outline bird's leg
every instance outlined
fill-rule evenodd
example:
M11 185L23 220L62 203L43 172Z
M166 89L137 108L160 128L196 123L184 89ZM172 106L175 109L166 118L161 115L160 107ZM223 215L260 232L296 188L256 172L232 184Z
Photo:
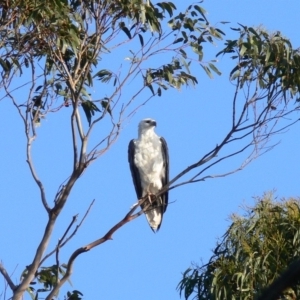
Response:
M156 195L149 191L150 187L150 185L147 190L147 194L149 203L151 205L155 204L155 203L157 199Z
M150 184L147 188L147 197L150 204L151 206L152 202L151 197L153 194L149 191L150 187Z

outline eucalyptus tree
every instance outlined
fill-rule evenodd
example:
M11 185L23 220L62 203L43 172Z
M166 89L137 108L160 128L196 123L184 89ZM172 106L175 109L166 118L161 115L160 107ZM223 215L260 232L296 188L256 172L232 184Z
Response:
M273 194L265 194L262 198L257 198L255 206L244 208L244 214L240 216L235 214L231 216L231 223L222 238L217 244L208 263L199 266L195 265L184 272L183 277L178 286L181 295L184 295L185 299L290 299L298 299L300 295L299 276L299 258L299 247L300 243L299 232L300 203L298 198L283 199L281 202L275 201ZM276 278L280 278L273 287L265 292L265 288L274 282ZM281 278L280 275L291 265L288 271Z

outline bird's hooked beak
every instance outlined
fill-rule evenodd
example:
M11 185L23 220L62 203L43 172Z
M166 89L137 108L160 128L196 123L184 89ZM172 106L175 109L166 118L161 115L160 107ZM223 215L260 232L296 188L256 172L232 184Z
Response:
M152 120L154 121L151 121L151 125L155 127L157 126L157 125L156 121Z

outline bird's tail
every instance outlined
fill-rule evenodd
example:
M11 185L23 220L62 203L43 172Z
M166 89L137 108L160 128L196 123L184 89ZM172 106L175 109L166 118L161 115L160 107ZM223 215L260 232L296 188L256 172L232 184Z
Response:
M144 206L143 204L143 209L148 222L151 228L154 232L158 231L161 225L163 217L163 212L162 201L161 197L157 197L159 198L157 199L148 205L147 204L149 204L149 202L146 202L146 206L145 204ZM151 201L151 199L148 200Z

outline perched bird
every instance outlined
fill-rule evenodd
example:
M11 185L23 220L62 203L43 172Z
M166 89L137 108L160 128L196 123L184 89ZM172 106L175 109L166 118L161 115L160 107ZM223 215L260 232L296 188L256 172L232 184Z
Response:
M156 124L155 120L148 118L141 121L138 126L138 139L130 141L128 151L128 159L135 189L138 199L148 195L148 199L141 205L151 229L155 232L160 228L162 222L164 211L165 213L168 203L168 191L161 195L156 197L155 194L159 192L163 186L167 184L169 180L169 160L167 144L164 138L157 135L154 131Z

